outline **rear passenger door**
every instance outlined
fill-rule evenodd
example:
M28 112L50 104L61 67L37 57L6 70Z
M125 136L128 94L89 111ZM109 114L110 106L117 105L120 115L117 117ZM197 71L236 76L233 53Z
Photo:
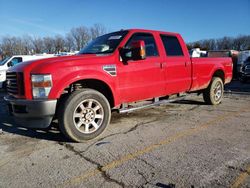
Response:
M169 94L174 94L187 91L190 89L191 83L191 64L190 59L187 55L185 56L184 52L181 46L179 37L178 36L161 34L160 36L164 47L165 49L166 56L165 57L165 67L166 89L166 93Z

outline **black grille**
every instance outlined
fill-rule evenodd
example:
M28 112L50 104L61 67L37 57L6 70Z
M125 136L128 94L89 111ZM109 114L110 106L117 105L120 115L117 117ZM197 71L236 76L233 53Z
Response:
M24 94L23 76L23 73L9 72L7 72L6 76L7 86L7 90L9 94L15 95L19 95L23 96Z

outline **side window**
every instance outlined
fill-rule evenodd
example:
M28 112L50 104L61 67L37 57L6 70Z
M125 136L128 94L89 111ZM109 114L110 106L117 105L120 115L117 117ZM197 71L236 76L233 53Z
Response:
M13 66L21 62L22 62L22 58L20 57L16 57L12 59L11 62L11 66Z
M161 35L161 38L164 45L167 56L183 56L183 52L180 44L177 38L178 37L173 36L163 35Z
M127 44L126 43L125 48L130 48L131 43L135 41L142 40L145 42L146 51L146 55L147 57L154 56L158 56L158 52L156 43L154 38L152 34L146 33L137 33L133 35L132 36L129 40Z

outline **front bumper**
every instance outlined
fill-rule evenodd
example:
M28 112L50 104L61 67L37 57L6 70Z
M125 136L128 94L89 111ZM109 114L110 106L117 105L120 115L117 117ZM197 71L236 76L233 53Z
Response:
M10 96L3 97L8 103L10 114L12 114L13 115L16 122L19 126L31 128L46 128L50 125L54 115L55 115L57 100L33 100L17 99Z

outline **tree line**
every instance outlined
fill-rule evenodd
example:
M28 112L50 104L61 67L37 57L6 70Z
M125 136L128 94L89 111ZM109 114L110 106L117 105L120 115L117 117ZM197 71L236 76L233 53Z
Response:
M4 36L0 41L0 51L4 56L21 55L28 55L39 54L43 53L56 54L62 52L71 52L78 51L86 45L90 40L94 39L99 36L105 34L108 30L101 24L94 24L93 26L89 27L82 26L73 28L66 34L64 36L62 35L39 37L27 35L21 37L9 36Z
M54 54L62 52L69 52L78 51L86 45L90 40L94 39L99 36L105 34L108 30L101 24L95 24L90 27L83 26L72 28L67 34L63 35L49 36L43 37L39 37L27 35L20 37L11 36L7 36L3 37L0 41L0 52L5 56L34 54L38 54L45 53ZM250 35L241 35L237 37L225 37L217 39L208 39L191 42L187 44L188 49L197 48L204 50L250 50Z
M239 35L241 36L233 37L225 37L217 39L210 39L200 40L195 42L191 42L187 44L188 49L199 48L203 50L236 50L240 51L245 50L250 50L250 35Z

